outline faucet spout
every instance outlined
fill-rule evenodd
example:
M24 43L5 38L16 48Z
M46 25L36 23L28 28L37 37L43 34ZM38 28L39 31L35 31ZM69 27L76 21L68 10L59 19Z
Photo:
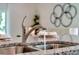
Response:
M36 25L31 28L33 29L30 29L26 34L26 26L24 26L24 22L26 18L26 15L23 19L22 24L22 43L26 43L26 41L31 32L37 29L41 29L40 28L44 30L47 28L44 28L40 25Z
M44 29L41 25L37 25L33 27L32 26L32 30L31 28L26 34L25 32L25 28L23 26L23 37L22 35L23 39L22 37L22 43L26 43L26 41L31 32L35 30L36 29L40 29L40 28Z

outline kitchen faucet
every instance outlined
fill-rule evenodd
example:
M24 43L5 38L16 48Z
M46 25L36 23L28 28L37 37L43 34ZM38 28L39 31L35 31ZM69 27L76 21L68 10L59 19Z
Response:
M44 30L46 28L44 28L40 25L34 25L36 26L32 27L32 29L30 29L26 34L26 28L23 23L24 23L24 21L26 17L26 15L23 19L22 24L22 43L26 43L26 41L31 32L35 30L36 29L40 29L40 28Z

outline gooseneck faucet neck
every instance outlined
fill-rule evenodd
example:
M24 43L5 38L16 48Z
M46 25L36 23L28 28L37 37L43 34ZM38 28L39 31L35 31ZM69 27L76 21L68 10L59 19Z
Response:
M35 30L35 29L39 29L43 27L39 25L35 25L37 26L32 27L32 29L30 29L26 34L25 31L26 31L24 27L23 30L23 37L22 42L25 43L27 39L31 32Z
M26 43L26 41L31 32L35 30L36 29L41 29L39 28L44 29L46 28L44 28L40 25L34 25L36 26L32 27L32 29L30 29L26 34L26 28L23 23L24 23L25 18L27 17L25 16L22 22L22 43Z

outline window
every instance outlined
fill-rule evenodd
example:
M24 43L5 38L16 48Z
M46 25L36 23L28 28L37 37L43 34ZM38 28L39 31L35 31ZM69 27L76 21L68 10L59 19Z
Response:
M6 17L5 11L0 10L0 34L5 34L6 32L6 20L5 15Z

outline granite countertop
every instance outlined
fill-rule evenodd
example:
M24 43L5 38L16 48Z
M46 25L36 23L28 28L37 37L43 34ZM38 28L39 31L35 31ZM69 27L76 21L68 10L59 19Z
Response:
M56 54L64 52L67 51L65 52L72 51L78 51L79 53L79 45L75 45L75 46L66 47L62 48L51 49L44 51L46 50L41 50L32 52L22 53L16 55L55 55L53 54L58 53ZM0 44L0 48L8 47L12 46L16 46L22 42L19 41L11 40L9 41L1 41Z
M16 46L20 44L21 42L20 41L12 40L0 40L0 48L11 47L12 46Z

